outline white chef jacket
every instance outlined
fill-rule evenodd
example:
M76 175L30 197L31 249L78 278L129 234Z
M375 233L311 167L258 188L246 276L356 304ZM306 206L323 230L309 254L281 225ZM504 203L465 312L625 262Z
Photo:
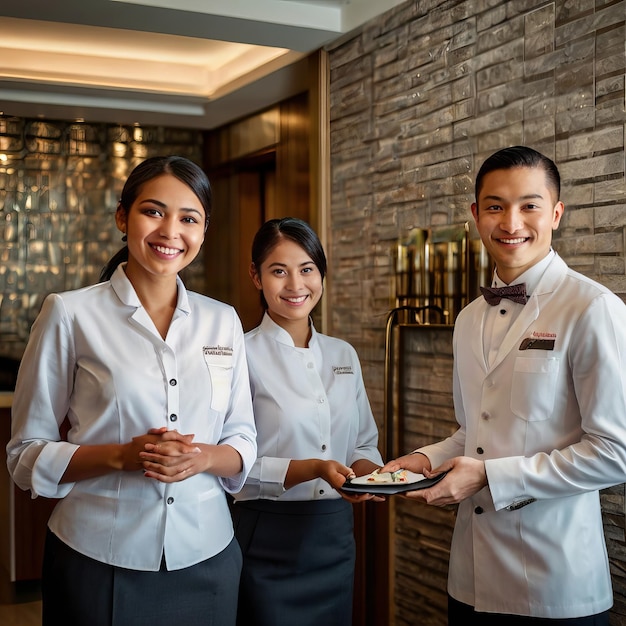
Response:
M339 494L323 479L310 480L285 490L284 482L291 459L315 458L338 461L349 466L359 459L367 459L382 466L382 459L377 447L378 433L363 382L359 359L353 347L345 341L317 333L311 324L312 334L308 348L296 348L289 333L273 321L266 312L261 325L245 334L246 348L257 431L258 457L241 491L234 496L236 500L268 499L273 500L314 500L340 498Z
M7 447L8 468L16 483L36 496L60 499L50 519L49 528L65 543L80 553L102 562L131 569L158 571L163 553L169 570L184 568L216 555L228 545L234 534L224 491L238 491L256 458L255 431L241 323L232 307L187 290L178 278L178 302L166 339L162 339L138 298L121 265L109 281L75 291L48 296L35 323L19 370L12 413L12 437ZM119 471L73 483L59 483L73 454L81 444L125 443L153 428L165 426L185 434L193 433L195 442L231 445L243 458L243 471L228 479L204 473L168 485L144 476L142 471ZM60 441L59 427L67 415L71 426L66 441Z
M485 318L494 312L481 296L467 306L457 318L454 331L454 401L459 430L447 440L421 448L435 468L448 458L463 455L484 460L489 486L459 504L451 550L448 590L453 597L481 611L516 614L555 619L588 616L608 610L612 604L612 590L598 490L626 481L626 305L607 288L573 271L555 254L499 346L493 361L488 365L483 344Z

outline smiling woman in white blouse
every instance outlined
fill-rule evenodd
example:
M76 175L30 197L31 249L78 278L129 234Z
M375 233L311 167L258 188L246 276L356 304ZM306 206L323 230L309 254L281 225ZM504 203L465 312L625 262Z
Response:
M234 624L241 559L224 493L239 490L256 458L255 431L241 324L233 308L187 290L177 274L196 257L203 242L211 207L211 186L200 168L185 157L153 157L138 165L127 180L116 213L116 222L127 244L103 271L103 282L87 288L48 296L32 329L15 388L8 467L17 485L37 496L59 499L48 525L42 581L43 625L105 626Z
M251 278L260 292L265 312L261 325L245 335L255 419L258 433L258 457L232 508L236 532L244 557L239 603L238 625L245 626L281 626L285 624L339 626L351 624L352 599L355 553L351 502L378 497L368 495L350 496L340 491L347 478L370 473L383 463L377 447L377 429L363 383L359 360L355 350L345 341L317 333L309 316L322 296L327 261L318 237L307 223L292 217L267 221L256 234L252 249Z

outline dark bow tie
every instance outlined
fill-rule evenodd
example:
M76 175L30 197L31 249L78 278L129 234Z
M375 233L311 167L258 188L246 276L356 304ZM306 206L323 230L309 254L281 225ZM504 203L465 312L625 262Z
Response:
M527 300L526 289L526 283L519 283L521 284L509 285L499 288L485 287L481 286L480 289L487 303L494 306L500 303L501 299L505 298L521 304L526 304Z

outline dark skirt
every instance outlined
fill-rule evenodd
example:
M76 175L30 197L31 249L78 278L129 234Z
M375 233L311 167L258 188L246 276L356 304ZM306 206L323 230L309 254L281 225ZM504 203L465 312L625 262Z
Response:
M188 626L234 626L236 621L237 591L241 566L241 553L235 539L221 553L196 565L179 570L166 570L164 564L158 572L150 572L120 568L96 561L73 550L48 530L45 547L42 582L43 626L136 626L144 624L152 626L171 626L177 624Z
M243 553L243 565L239 595L237 625L245 626L351 626L352 612L355 552L352 505L343 499L305 502L245 501L232 504L235 533Z

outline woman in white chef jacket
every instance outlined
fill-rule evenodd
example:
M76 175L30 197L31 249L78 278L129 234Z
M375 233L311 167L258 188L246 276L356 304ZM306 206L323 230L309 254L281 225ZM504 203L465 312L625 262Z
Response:
M318 236L306 222L290 217L267 221L256 234L252 248L251 278L260 292L265 311L261 324L245 336L257 432L258 458L232 508L236 532L244 557L239 603L238 625L245 626L281 626L285 624L339 626L351 624L352 598L355 553L351 502L372 498L369 494L351 498L339 491L348 476L368 474L383 463L377 447L377 430L363 383L359 360L355 350L347 342L317 333L309 315L322 296L326 259Z
M135 168L124 185L115 220L128 243L103 271L103 283L47 297L32 330L16 384L12 420L12 437L7 448L9 469L17 485L37 496L60 499L49 521L42 580L43 624L135 626L139 624L234 624L241 559L224 493L239 490L256 458L255 432L241 324L233 308L187 290L177 274L196 258L203 242L211 207L211 188L203 170L187 159L174 156L149 158ZM65 438L61 436L64 419L70 428Z

